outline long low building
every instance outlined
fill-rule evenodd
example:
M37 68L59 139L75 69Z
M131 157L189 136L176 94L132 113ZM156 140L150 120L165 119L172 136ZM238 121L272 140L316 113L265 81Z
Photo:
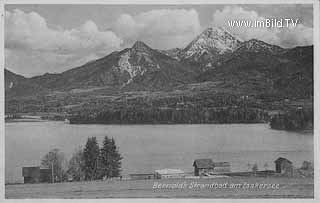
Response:
M155 178L159 179L176 178L183 178L185 175L184 171L183 171L179 169L159 169L161 170L156 170L155 173Z

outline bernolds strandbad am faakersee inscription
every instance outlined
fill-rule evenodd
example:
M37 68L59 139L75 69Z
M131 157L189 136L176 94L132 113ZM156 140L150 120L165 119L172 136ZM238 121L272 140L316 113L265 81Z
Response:
M6 4L4 8L5 60L5 197L9 199L48 198L314 198L313 120L313 4L183 5L32 5Z

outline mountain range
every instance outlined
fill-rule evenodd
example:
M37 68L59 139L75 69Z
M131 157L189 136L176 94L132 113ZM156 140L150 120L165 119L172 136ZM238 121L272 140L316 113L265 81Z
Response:
M54 92L67 92L76 89L107 88L122 92L129 91L173 91L178 87L191 84L204 84L208 82L214 82L222 88L234 91L243 91L249 94L274 93L287 95L289 97L308 97L313 95L313 46L298 47L287 49L255 39L244 41L234 36L221 27L212 27L205 30L185 47L168 50L158 50L150 47L141 41L135 42L133 46L110 54L104 57L87 63L81 66L56 74L47 73L43 75L27 78L5 69L5 85L6 99L16 97L35 95L45 95Z

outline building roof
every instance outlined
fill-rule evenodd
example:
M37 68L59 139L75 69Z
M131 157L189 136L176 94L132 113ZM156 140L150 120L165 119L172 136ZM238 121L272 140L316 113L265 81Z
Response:
M291 163L293 163L291 161L285 158L281 157L280 157L274 161L276 163L285 161Z
M230 167L230 163L228 162L214 162L214 167Z
M196 159L193 164L193 166L196 166L198 168L214 168L214 164L212 160L213 159Z
M40 174L51 174L52 172L52 170L48 168L40 168Z
M168 174L181 174L185 172L179 169L161 169L159 170L155 170L155 172L161 175Z
M34 167L23 167L22 170L22 176L25 177L31 177L38 176L40 173L40 167L38 166Z

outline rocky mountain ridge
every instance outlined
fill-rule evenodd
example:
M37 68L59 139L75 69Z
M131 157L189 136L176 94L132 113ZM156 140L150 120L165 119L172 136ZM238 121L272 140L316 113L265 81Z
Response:
M295 91L288 91L297 87L309 90L313 83L313 46L286 49L255 39L243 41L229 33L224 28L217 28L207 28L184 48L177 48L169 50L157 50L150 47L141 41L137 41L133 46L110 54L104 57L58 74L46 74L29 78L17 75L5 69L6 95L11 96L48 93L54 91L69 91L73 89L87 89L99 87L106 87L121 91L172 91L178 86L209 81L218 82L223 81L226 86L243 88L248 91L266 91L283 92L291 94ZM282 81L288 81L289 85L284 85ZM311 95L312 89L305 95ZM297 83L289 82L290 78Z

